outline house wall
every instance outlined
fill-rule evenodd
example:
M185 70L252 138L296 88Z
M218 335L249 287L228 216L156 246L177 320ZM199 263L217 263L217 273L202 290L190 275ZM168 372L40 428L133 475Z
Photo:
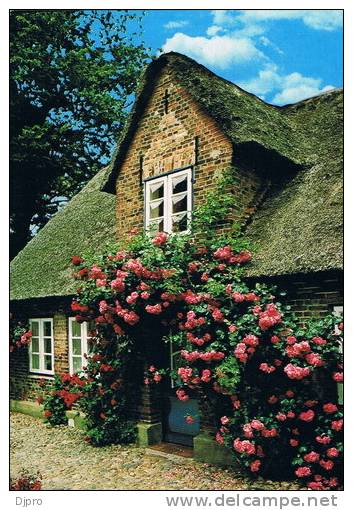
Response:
M116 186L117 203L116 207L117 229L119 240L128 236L130 230L137 227L142 228L144 221L144 187L141 183L144 179L189 166L193 166L195 181L193 191L194 207L204 201L207 191L213 187L218 173L232 165L233 155L233 148L231 143L215 122L195 101L187 91L178 82L171 69L167 66L157 78L153 91L139 120L138 127L131 141L125 157L118 171ZM253 170L234 168L235 176L234 194L235 216L241 218L245 210L253 201L261 186L261 180ZM168 112L165 111L165 95L168 91ZM141 156L143 159L141 172Z

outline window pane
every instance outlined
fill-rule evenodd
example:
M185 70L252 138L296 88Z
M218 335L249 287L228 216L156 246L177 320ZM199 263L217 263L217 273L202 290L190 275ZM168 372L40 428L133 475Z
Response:
M50 355L45 355L44 358L44 366L45 370L52 370L52 356Z
M72 361L73 365L73 371L76 372L80 371L82 368L82 358L80 357L73 357Z
M72 320L72 336L77 337L81 337L81 324L80 324L74 320L73 322Z
M149 232L153 234L153 233L162 232L164 231L164 220L162 219L160 220L154 221L150 223L149 230Z
M39 369L39 354L32 354L32 368L35 369Z
M52 342L50 338L45 338L44 341L44 352L47 353L51 353L52 351Z
M184 176L177 176L172 178L172 193L175 194L180 192L187 191L187 175L182 175Z
M155 218L162 217L164 214L164 200L159 201L150 203L150 218Z
M32 352L38 353L39 351L39 339L37 338L32 337L31 344L31 345Z
M75 355L81 355L81 339L72 338L72 354Z
M50 336L52 335L51 328L51 322L49 321L44 321L43 326L43 332L44 336Z
M161 183L161 181L157 183L150 183L149 186L149 192L150 190L149 196L149 200L153 200L158 199L164 197L164 182L162 181Z
M94 321L91 321L87 322L87 336L90 337L95 337L96 333L96 325Z
M177 213L182 211L186 211L187 209L187 194L183 194L185 195L182 195L175 197L172 198L173 209L172 211L173 213Z
M39 336L39 325L38 321L32 321L31 324L31 329L33 336Z
M175 232L179 232L186 231L188 227L187 215L185 212L184 214L180 214L172 217L172 231Z

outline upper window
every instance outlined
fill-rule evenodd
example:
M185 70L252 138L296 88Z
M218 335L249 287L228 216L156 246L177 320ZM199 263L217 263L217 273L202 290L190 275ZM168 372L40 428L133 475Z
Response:
M90 324L86 322L80 324L72 316L69 320L69 365L70 373L72 374L80 371L87 365L87 361L85 357L89 352L89 338Z
M146 227L150 232L154 234L158 232L184 232L188 230L191 216L192 204L192 177L191 168L188 168L146 181L145 184L145 209Z
M29 348L30 372L46 374L54 374L54 353L53 330L53 319L41 318L39 319L30 319L30 328L32 332L32 336Z

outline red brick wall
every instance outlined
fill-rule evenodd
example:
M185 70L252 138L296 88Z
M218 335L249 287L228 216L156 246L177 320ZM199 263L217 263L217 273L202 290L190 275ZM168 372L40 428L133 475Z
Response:
M324 317L327 313L331 313L334 306L339 306L343 305L343 275L337 272L327 272L314 275L294 275L290 277L278 279L278 286L287 292L286 301L292 308L303 322L311 318Z

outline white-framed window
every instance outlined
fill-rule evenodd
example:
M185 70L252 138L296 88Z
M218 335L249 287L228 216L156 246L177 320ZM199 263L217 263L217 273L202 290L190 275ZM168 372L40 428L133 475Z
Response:
M87 364L87 360L85 357L89 352L89 333L91 329L91 324L86 322L80 323L77 322L74 317L69 317L69 366L70 374L73 374L82 370Z
M29 320L32 333L32 337L29 346L29 358L30 372L34 373L49 374L54 374L54 351L53 328L53 319L49 318L34 318Z
M188 231L191 217L192 205L192 169L188 168L183 170L172 172L163 176L155 178L145 181L145 219L146 229L150 232L154 234L158 232L184 232Z
M343 384L341 383L337 383L337 392L338 400L339 404L343 404ZM333 314L343 319L343 306L334 306L333 309ZM340 350L342 354L343 352L343 338L341 335L340 340ZM340 335L340 330L338 329L338 325L336 325L336 334Z
M343 306L333 306L333 314L336 316L344 318L343 317ZM337 325L336 326L336 333L339 334L340 334L340 332Z

